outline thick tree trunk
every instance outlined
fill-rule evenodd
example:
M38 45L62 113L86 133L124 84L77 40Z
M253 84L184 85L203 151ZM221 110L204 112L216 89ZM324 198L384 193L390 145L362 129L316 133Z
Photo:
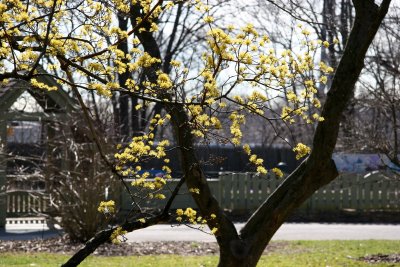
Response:
M121 137L126 141L130 134L129 115L131 113L129 107L129 95L125 93L120 93L118 100L119 104L119 113L120 131ZM121 30L127 31L128 24L128 20L120 15L118 18L118 25ZM129 78L129 74L130 73L126 72L118 75L118 81L121 87L124 87L126 82ZM129 52L127 41L125 41L118 44L117 48L122 51L126 54L130 53Z
M208 225L210 229L217 228L216 238L218 243L221 248L221 257L228 259L229 258L239 258L243 253L240 249L236 249L235 245L239 240L238 234L233 224L226 216L220 207L218 202L214 197L204 175L199 162L194 153L193 138L189 124L189 119L183 106L175 104L166 108L173 118L172 120L175 136L180 149L181 163L188 188L197 188L200 192L199 194L193 193L192 195L203 217L207 219ZM211 219L212 214L216 215L216 219Z
M164 105L164 107L172 117L171 122L174 129L175 140L177 140L180 153L182 170L184 174L186 183L188 188L196 188L200 190L200 194L191 193L200 211L202 216L208 220L208 225L210 229L217 228L216 238L220 247L221 258L227 259L242 258L244 254L241 248L240 241L236 230L233 224L226 216L220 207L218 202L212 194L203 172L200 167L200 163L195 154L192 130L190 126L190 120L187 114L184 106L176 103L173 103ZM146 52L150 54L152 57L161 58L161 54L156 41L151 32L141 32L137 31L137 36L140 40ZM146 76L152 82L156 83L157 79L157 71L162 68L162 64L155 64L146 70ZM132 16L131 21L133 22L138 14L136 9L132 9ZM216 215L216 219L210 219L212 214ZM161 98L169 98L169 95L162 95ZM169 63L163 66L168 68Z

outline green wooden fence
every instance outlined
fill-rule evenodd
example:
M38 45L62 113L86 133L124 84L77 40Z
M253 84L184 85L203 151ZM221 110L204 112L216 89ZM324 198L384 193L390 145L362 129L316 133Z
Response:
M392 179L387 176L378 173L373 175L349 174L343 174L329 184L316 191L311 198L302 205L299 210L306 213L332 211L344 210L365 211L388 211L393 212L400 211L400 180ZM240 212L253 211L276 189L283 180L270 176L258 176L252 173L221 173L218 179L213 179L209 180L210 187L214 195L219 201L222 208L229 211ZM191 198L187 188L184 185L171 208L176 208L197 207ZM166 200L142 201L142 206L152 208L162 208ZM127 194L122 194L121 201L121 207L127 211L131 208L131 201ZM169 185L168 190L163 190L167 197L178 181L174 179L168 183Z
M167 197L163 200L145 199L141 200L136 198L137 203L142 207L150 209L162 209L165 205L169 197L179 181L179 179L172 179L167 182L165 187L158 193L162 193ZM195 204L187 187L185 183L181 188L172 205L171 208L174 209L186 207L195 207ZM120 202L120 206L123 211L128 211L133 207L132 202L132 198L125 192L127 191L122 191ZM210 184L211 190L214 195L219 195L219 179L209 179L208 182ZM126 179L127 183L130 184L132 180Z
M304 203L299 209L306 212L315 212L345 210L368 211L400 211L400 180L392 179L387 176L380 173L366 176L359 174L343 174L329 184L316 191L311 198ZM236 211L249 211L254 210L278 187L282 180L269 176L259 176L249 173L243 173L239 174L220 174L220 184L219 199L222 207L229 210Z
M374 174L365 177L359 174L346 174L340 176L332 182L314 193L312 197L300 207L300 211L308 213L317 212L325 212L343 210L366 211L381 211L400 212L400 179L390 179L381 174ZM213 194L219 201L222 208L235 212L250 212L256 209L278 186L283 181L272 176L258 176L251 173L221 173L218 179L210 179L209 183ZM49 198L42 192L11 191L7 193L7 217L20 217L47 212L49 205ZM163 207L172 191L178 183L178 179L171 179L163 191L167 198L163 200L142 200L139 204L143 207L154 209ZM181 189L172 206L173 209L191 207L196 207L185 184ZM122 210L129 211L132 207L132 200L126 193L122 193L118 203Z

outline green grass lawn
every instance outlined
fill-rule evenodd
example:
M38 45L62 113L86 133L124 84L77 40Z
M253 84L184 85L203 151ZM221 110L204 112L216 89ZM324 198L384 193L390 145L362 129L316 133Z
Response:
M396 253L400 253L400 241L374 241L295 241L287 242L287 245L262 257L258 266L269 266L273 267L280 266L321 266L326 267L341 266L400 266L400 264L368 264L355 260L359 257L379 253L385 254ZM157 266L168 267L183 266L187 267L196 266L216 266L218 260L218 256L176 256L163 255L159 256L140 256L118 257L108 257L92 256L85 260L80 266L88 266L103 267L108 266L117 267ZM28 254L22 253L13 254L9 253L0 253L0 266L60 266L68 257L68 255L57 254L37 253Z

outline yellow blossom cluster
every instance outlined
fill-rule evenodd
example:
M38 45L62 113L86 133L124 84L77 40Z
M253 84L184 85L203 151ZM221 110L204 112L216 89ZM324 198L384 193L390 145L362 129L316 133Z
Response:
M115 168L122 176L133 178L131 185L144 194L148 199L165 199L165 195L159 191L167 184L167 180L171 178L171 174L172 170L168 167L169 160L166 153L166 148L169 144L169 140L162 140L158 142L153 141L155 137L153 132L156 126L163 126L170 118L169 114L163 116L156 114L150 122L149 133L133 137L130 143L126 147L118 146L117 148L120 152L115 154L114 156L117 161ZM163 177L150 178L150 172L142 172L141 162L152 158L163 159L165 165L160 168L166 173Z
M264 175L268 173L267 169L263 166L264 160L259 158L258 158L256 154L251 154L251 150L249 145L247 144L246 143L243 147L243 149L245 152L249 157L249 161L256 166L257 173L261 174L265 174Z
M108 200L110 201L101 201L101 202L98 208L98 212L105 214L111 214L115 212L115 202L112 200Z
M112 233L110 237L111 242L114 244L120 244L122 240L123 241L125 240L124 237L125 234L127 234L127 231L122 229L122 227L117 227Z
M178 222L182 222L182 216L185 216L187 220L191 223L196 224L197 222L196 217L197 219L197 211L189 207L184 210L180 209L177 209L176 212L177 217L176 219ZM204 220L204 223L206 223L206 220Z
M264 160L260 158L255 154L252 154L251 148L250 148L249 144L244 144L243 147L244 152L249 156L249 162L255 165L258 174L264 174L264 175L268 173L267 169L263 166L263 164ZM279 178L283 177L283 172L278 168L275 167L270 170Z
M310 154L311 150L311 148L301 143L298 143L294 149L293 147L293 151L296 152L296 159L298 160L307 155Z
M30 81L31 85L36 88L43 89L41 90L53 91L57 90L57 86L50 86L47 84L37 81L37 79L33 78Z
M176 215L177 215L176 219L179 223L186 222L196 225L197 224L201 224L200 228L202 228L207 224L207 220L213 220L217 219L215 214L211 214L208 219L201 216L197 216L197 211L189 207L184 210L182 209L177 209L176 211ZM216 233L218 229L214 226L212 230L211 228L211 233L214 234Z
M190 187L189 192L197 194L200 194L200 190L197 188L191 188Z
M255 165L256 167L257 173L262 174L267 174L267 170L266 169L263 165L264 160L260 158L258 158L256 154L252 154L250 146L248 144L244 144L243 147L244 152L249 156L249 162Z
M188 111L189 113L192 117L192 123L191 123L193 128L192 133L197 136L200 137L205 137L206 134L212 129L218 130L222 129L222 125L221 122L218 117L214 116L204 113L202 107L199 105L189 105L188 107Z
M232 112L232 113L229 117L232 123L230 127L230 132L232 135L232 137L231 142L236 145L238 145L241 143L242 133L240 126L245 123L245 116L240 114L239 114L235 111L236 112Z
M274 167L271 171L279 178L281 178L285 175L283 173L280 169L275 167L275 169Z
M157 83L160 88L165 89L170 89L173 85L168 75L164 73L159 73L158 76Z
M250 163L254 164L256 167L257 173L263 174L267 174L267 171L263 165L264 160L260 158L255 154L251 154L249 158Z

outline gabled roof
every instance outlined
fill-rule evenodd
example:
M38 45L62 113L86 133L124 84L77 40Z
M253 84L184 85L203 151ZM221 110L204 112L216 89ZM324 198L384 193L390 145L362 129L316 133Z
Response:
M30 83L26 81L17 79L12 79L6 84L0 87L0 112L2 113L7 112L17 99L26 91L34 98L46 113L52 113L69 112L75 110L77 110L78 104L75 99L71 98L61 87L54 79L49 76L43 75L37 77L36 79L40 82L50 86L56 86L59 90L49 91L33 87Z
M81 142L90 142L92 134L83 124L78 123L80 111L79 103L74 98L69 96L67 92L49 75L42 69L38 68L39 72L43 74L36 77L37 81L45 84L51 87L55 85L58 89L53 91L49 91L44 89L35 88L27 81L19 79L10 79L8 83L3 85L0 84L0 122L8 119L25 120L31 120L32 118L40 120L43 114L45 118L50 118L50 120L64 120L68 118L72 123L68 124L76 141ZM24 92L28 92L37 102L42 108L43 112L36 113L32 114L28 112L13 112L10 110L12 106Z

